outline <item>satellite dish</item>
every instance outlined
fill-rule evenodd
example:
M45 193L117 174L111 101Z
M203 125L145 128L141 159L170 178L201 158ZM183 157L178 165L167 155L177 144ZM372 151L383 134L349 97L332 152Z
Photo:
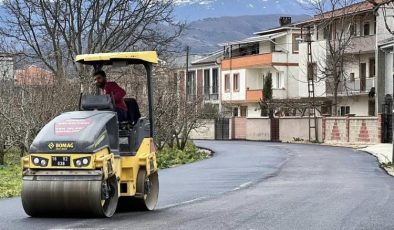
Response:
M219 64L217 65L221 64L223 58L221 57L216 60L216 64Z

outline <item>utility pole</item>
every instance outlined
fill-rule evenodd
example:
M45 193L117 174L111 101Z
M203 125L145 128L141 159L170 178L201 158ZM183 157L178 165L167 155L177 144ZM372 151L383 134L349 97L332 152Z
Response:
M187 98L188 96L188 86L187 88L189 73L189 58L190 48L188 45L186 48L186 71L185 75L186 89L186 100L189 98Z
M314 130L314 141L318 142L318 137L317 120L316 111L315 96L314 71L315 67L313 61L312 48L312 44L311 27L309 26L308 25L306 37L307 47L308 57L307 66L307 70L308 92L308 96L310 105L308 106L309 128L309 140L311 143L312 139L312 134Z
M189 67L189 56L190 48L188 45L186 48L186 73L188 73Z

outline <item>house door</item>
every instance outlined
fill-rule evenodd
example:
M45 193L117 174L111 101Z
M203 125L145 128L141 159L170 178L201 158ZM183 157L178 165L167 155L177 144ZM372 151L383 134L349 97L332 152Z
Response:
M362 92L366 91L366 63L361 63L360 68L360 91Z
M277 118L271 118L270 122L271 124L271 141L274 142L278 142L280 141L279 126L279 119Z
M368 105L368 112L369 116L375 116L375 98L373 97L374 98L369 98Z
M215 139L218 140L228 140L229 138L229 125L230 119L226 118L220 118L216 120L215 121Z

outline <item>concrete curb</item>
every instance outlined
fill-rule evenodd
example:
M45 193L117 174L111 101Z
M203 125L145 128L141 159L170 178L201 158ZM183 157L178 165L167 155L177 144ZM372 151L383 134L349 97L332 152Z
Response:
M386 166L387 164L391 162L390 155L392 154L390 148L391 144L387 144L387 146L384 146L381 144L373 146L366 147L368 148L358 149L361 151L369 154L372 155L377 158L377 160L379 163L381 168L385 170L389 175L394 176L394 168L391 166Z
M216 152L211 149L205 147L197 146L196 144L196 147L200 150L206 151L209 152L208 155L208 157L213 157L215 153Z

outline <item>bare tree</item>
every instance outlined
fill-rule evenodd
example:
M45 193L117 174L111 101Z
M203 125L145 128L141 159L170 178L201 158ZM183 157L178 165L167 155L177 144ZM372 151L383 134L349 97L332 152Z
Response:
M388 18L390 17L394 17L394 15L389 15L388 12L389 11L393 12L394 10L394 0L365 0L368 2L374 5L375 11L376 12L380 9L384 20L387 31L393 35L394 35L394 26L392 21L390 22Z
M59 79L51 83L41 84L30 84L23 81L20 85L12 80L2 80L0 84L0 123L1 127L0 142L0 158L5 152L5 145L19 148L21 156L28 150L33 139L38 133L41 128L50 120L62 112L76 109L78 93L78 84L64 80Z
M314 11L315 16L310 24L306 24L305 27L310 27L315 28L314 33L321 37L323 36L326 41L326 47L324 47L326 55L318 57L314 62L307 65L308 76L314 76L316 82L325 82L326 86L326 93L332 94L333 98L333 115L337 115L338 99L340 92L348 94L349 86L348 84L350 76L347 66L356 60L355 55L352 54L355 48L355 44L353 39L356 35L357 28L356 23L359 16L358 13L361 9L362 5L356 0L328 0L322 1L308 0L308 6ZM362 44L357 45L362 46Z
M183 150L189 140L191 131L201 127L204 125L204 119L216 116L218 114L213 114L211 109L204 107L203 102L203 95L194 97L196 98L189 99L178 90L178 83L183 76L175 75L171 67L167 66L167 67L162 66L157 72L159 78L156 80L156 84L161 86L156 88L155 111L155 116L157 132L156 137L157 145L162 148L165 145Z
M75 64L73 60L76 55L84 53L93 53L115 51L127 51L148 49L162 51L168 50L183 28L183 24L173 21L173 0L160 1L154 0L113 0L109 1L95 0L5 0L2 4L3 15L0 19L1 23L0 34L6 37L6 41L10 43L19 42L18 51L31 59L40 61L57 76L61 78L71 73L87 76L88 70L84 66Z

